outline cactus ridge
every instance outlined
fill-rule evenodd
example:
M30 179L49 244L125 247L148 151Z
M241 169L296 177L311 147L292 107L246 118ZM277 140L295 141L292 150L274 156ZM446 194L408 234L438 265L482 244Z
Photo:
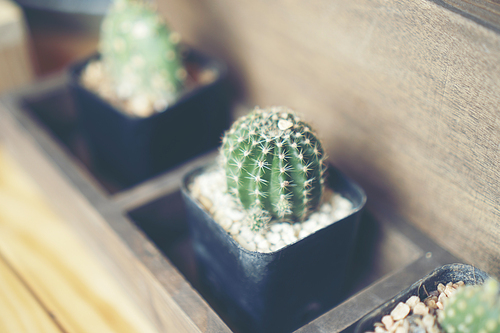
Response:
M326 157L320 142L309 125L304 122L290 109L283 107L273 107L265 109L256 108L249 114L237 120L225 134L221 149L221 154L226 174L228 191L235 196L248 211L254 220L253 229L260 229L272 218L296 221L305 219L311 211L319 205L323 190L326 165Z
M116 86L117 95L123 99L132 98L140 94L151 100L161 101L159 106L154 107L159 112L174 101L187 75L183 65L178 45L180 38L178 34L170 31L157 11L149 4L144 1L136 0L118 0L114 1L102 23L99 48L104 66Z
M448 333L496 333L500 332L500 302L498 282L490 277L483 285L467 286L460 288L445 302L443 310L439 313L438 318L441 327Z

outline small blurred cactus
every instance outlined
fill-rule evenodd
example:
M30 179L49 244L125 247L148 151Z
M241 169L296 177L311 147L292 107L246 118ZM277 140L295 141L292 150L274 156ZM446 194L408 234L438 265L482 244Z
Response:
M178 47L180 36L176 33L170 31L159 14L154 10L150 4L140 0L115 0L111 6L101 26L100 51L105 71L110 75L118 98L132 100L132 104L151 104L155 111L161 111L174 102L187 74L183 66Z
M273 107L265 109L256 108L249 114L237 120L225 134L221 150L221 154L227 179L228 191L235 196L249 213L253 229L258 230L265 226L272 218L283 219L289 219L293 221L303 220L319 205L323 191L326 158L321 144L311 127L300 119L293 111L285 107Z
M489 278L483 285L465 286L458 289L444 304L444 309L438 313L438 321L446 333L496 333L500 332L500 305L499 286L496 280Z

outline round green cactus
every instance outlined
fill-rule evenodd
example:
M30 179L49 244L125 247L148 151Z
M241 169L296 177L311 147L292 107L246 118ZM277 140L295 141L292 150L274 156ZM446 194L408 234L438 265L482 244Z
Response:
M160 111L173 102L185 78L186 74L177 45L180 38L178 34L170 31L159 14L146 2L138 0L116 0L111 6L101 26L100 51L105 69L111 77L116 89L117 96L122 99L133 98L138 96L154 101L154 110Z
M441 327L448 333L487 333L500 332L500 302L498 282L490 277L483 285L470 286L466 286L459 289L445 302L443 310L439 313L438 318Z
M311 211L318 206L323 192L326 157L320 142L309 125L304 122L290 109L283 107L273 107L265 109L257 108L247 115L237 120L225 134L221 150L221 154L226 174L228 191L236 197L250 214L254 229L260 229L273 217L279 219L288 219L293 221L304 220Z

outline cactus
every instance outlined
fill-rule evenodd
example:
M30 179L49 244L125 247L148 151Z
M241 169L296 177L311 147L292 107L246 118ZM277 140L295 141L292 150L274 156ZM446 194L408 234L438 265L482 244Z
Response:
M485 333L500 332L500 302L498 282L490 277L483 285L467 286L459 288L444 304L444 309L438 314L438 320L442 328L448 333L468 333Z
M150 5L140 0L116 0L111 6L108 13L102 22L99 47L105 69L110 76L115 87L117 96L121 99L147 99L156 111L162 111L175 100L186 76L186 71L183 66L177 45L180 38L177 33L170 32L160 16Z
M272 218L296 221L305 219L311 211L318 206L323 192L326 157L321 144L309 125L304 122L290 109L283 107L275 107L264 109L257 108L247 115L237 120L225 134L221 148L221 155L226 175L228 191L235 196L249 213L253 229L258 230L265 226Z

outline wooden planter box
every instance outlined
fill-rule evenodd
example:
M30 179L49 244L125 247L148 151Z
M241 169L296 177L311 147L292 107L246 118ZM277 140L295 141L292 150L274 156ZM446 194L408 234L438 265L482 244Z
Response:
M211 300L205 298L196 278L196 266L190 244L180 193L180 183L183 175L213 158L217 152L209 152L155 178L125 190L110 181L86 160L86 144L76 127L72 100L67 88L67 75L61 75L3 96L0 101L0 139L27 169L43 189L52 203L98 252L110 270L125 286L161 331L168 327L169 319L180 316L186 325L179 331L228 332L236 328L225 322L225 313L211 307ZM356 252L356 264L348 279L352 282L348 299L303 327L298 331L313 332L321 328L338 333L350 327L365 314L391 297L411 281L443 264L458 260L412 227L400 221L379 221L366 213L361 223L362 231Z
M495 277L500 271L498 256L498 186L500 179L498 168L500 65L500 24L498 4L480 0L477 5L452 0L415 2L405 1L384 4L362 0L351 2L318 0L306 6L296 1L244 1L212 0L200 10L198 2L175 0L160 3L167 19L195 47L229 60L229 68L237 70L252 103L260 106L287 104L311 119L328 144L327 151L336 165L365 188L368 195L368 213L364 217L348 294L344 301L300 328L298 332L350 332L359 319L422 276L443 264L465 261L476 265ZM182 175L213 158L215 152L202 156L128 189L114 182L88 162L86 146L76 127L73 102L68 93L66 75L61 75L2 96L0 100L0 139L32 175L57 210L86 240L160 331L191 332L229 332L236 329L200 290L179 193Z

